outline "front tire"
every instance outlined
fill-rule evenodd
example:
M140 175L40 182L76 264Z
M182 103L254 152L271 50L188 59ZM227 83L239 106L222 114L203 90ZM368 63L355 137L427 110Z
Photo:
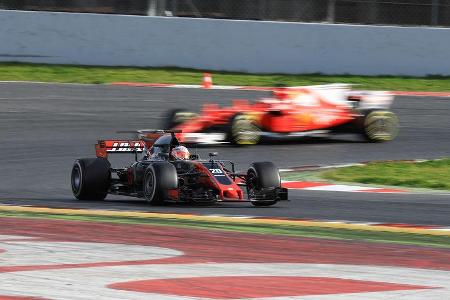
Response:
M153 205L162 205L167 197L167 191L170 189L176 189L178 186L178 178L177 173L175 168L172 164L165 162L159 163L154 163L148 166L145 172L144 180L143 184L144 184L143 190L146 201Z
M86 158L76 160L73 166L71 176L71 185L74 196L80 200L104 200L106 197L110 186L111 178L110 164L108 160L101 158Z
M271 199L269 198L275 189L281 186L281 181L278 169L277 169L273 163L269 162L256 162L251 165L247 172L247 179L246 181L248 197L251 202L254 206L269 206L273 205L278 202L278 199Z

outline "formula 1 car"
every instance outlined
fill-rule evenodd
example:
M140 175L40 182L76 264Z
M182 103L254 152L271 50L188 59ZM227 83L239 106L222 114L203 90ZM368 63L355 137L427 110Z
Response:
M216 153L210 153L208 160L201 160L198 155L190 155L187 149L179 143L175 135L182 132L176 131L152 131L146 130L145 134L160 137L156 139L144 138L137 140L100 140L96 145L96 158L86 158L76 160L73 166L71 176L71 184L73 193L76 198L82 200L102 200L109 194L123 195L142 198L154 205L158 205L168 201L179 202L210 204L218 202L250 202L256 206L270 206L281 200L287 200L287 189L281 187L280 176L277 168L270 162L256 162L251 164L246 173L235 172L235 165L232 161L215 159ZM113 153L135 153L135 161L129 166L122 168L112 168L107 156ZM181 154L188 154L180 158L180 151L185 151Z
M394 97L385 92L352 91L349 84L331 84L327 85L274 89L272 98L261 99L253 103L243 100L234 100L232 106L222 108L217 105L211 104L205 105L200 113L191 112L181 109L170 110L164 119L163 126L168 129L178 129L183 131L177 136L183 143L206 144L229 143L239 145L257 144L262 140L277 140L290 139L308 136L313 137L320 137L327 136L331 133L358 133L371 142L382 142L394 139L398 131L398 118L389 108Z

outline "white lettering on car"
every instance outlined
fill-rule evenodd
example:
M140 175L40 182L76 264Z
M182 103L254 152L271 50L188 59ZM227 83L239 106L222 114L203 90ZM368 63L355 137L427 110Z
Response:
M214 174L223 174L222 170L218 168L214 169L210 169L211 173Z
M111 148L112 149L108 149L107 152L132 152L136 151L138 152L142 152L143 150L140 143L139 142L135 142L133 147L130 147L130 146L129 142L114 142Z

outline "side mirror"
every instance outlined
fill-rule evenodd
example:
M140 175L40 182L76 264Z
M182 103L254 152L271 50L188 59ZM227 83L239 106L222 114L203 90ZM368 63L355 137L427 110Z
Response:
M199 155L197 154L191 154L189 158L191 160L198 160L199 159Z

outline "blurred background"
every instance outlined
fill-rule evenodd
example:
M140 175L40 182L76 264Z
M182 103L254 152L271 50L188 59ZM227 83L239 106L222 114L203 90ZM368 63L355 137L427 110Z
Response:
M298 22L315 22L361 24L392 25L413 26L450 26L450 0L43 0L39 1L31 0L0 0L0 9L93 13L182 17L277 21Z

